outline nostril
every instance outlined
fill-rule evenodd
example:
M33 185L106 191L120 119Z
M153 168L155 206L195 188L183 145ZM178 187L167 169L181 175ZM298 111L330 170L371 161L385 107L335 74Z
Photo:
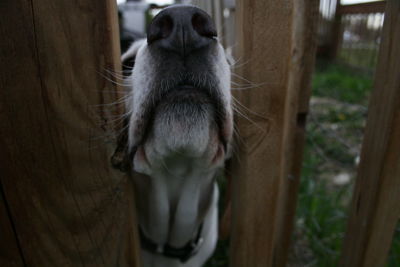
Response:
M217 33L212 21L211 22L211 18L199 13L195 13L192 18L192 24L193 28L199 35L210 38L218 36L217 35Z
M158 40L167 38L171 33L173 29L173 21L172 19L169 15L165 15L157 19L153 20L149 27L147 39L149 45L153 42Z

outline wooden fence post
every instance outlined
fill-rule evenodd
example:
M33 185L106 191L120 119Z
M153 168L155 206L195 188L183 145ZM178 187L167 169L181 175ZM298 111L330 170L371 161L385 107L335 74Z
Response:
M303 159L304 145L306 132L305 128L309 105L309 101L311 94L312 75L314 70L317 45L317 35L319 4L319 0L296 0L294 3L294 28L292 34L292 38L293 46L295 51L292 58L289 82L289 90L293 92L293 101L297 101L297 106L293 104L291 115L297 108L297 113L291 119L288 126L287 154L286 159L287 175L288 179L281 179L281 185L276 218L276 223L277 227L275 241L275 251L274 260L275 266L285 266L289 252L294 225L298 196Z
M391 245L392 237L400 215L400 86L400 2L396 0L387 1L382 39L375 79L374 91L371 96L368 119L365 134L356 184L353 197L347 231L342 253L341 266L369 266L373 267L384 266Z
M238 142L239 146L238 159L233 163L234 191L232 223L231 265L240 267L245 266L284 266L286 259L295 206L301 162L305 119L307 111L311 76L315 53L315 25L311 25L317 18L315 12L318 7L318 1L278 0L238 0L236 9L237 17L238 49L236 54L241 66L237 72L243 77L235 79L238 83L247 84L250 80L254 88L240 91L235 94L237 109L248 118L239 116L237 123L239 134ZM285 220L289 221L279 226ZM289 208L287 212L282 209Z
M117 126L112 121L121 109L109 110L105 104L116 101L121 95L117 87L104 78L108 70L118 70L120 63L116 4L114 0L101 1L3 0L0 5L0 30L2 38L0 47L0 201L1 227L1 247L7 246L11 251L7 257L0 253L0 266L138 266L132 189L128 177L110 167L110 160L113 148L106 135Z
M336 1L335 15L333 19L332 29L331 40L330 39L331 43L329 50L329 55L328 55L330 60L334 60L337 58L342 40L343 31L342 18L342 14L338 12L341 5L341 0L336 0L337 2Z

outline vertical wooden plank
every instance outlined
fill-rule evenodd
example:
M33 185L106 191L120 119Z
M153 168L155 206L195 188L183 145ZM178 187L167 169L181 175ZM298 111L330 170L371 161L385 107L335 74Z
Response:
M237 123L239 131L239 150L237 154L239 158L234 165L234 190L231 259L232 266L274 266L285 262L290 233L292 222L278 228L278 223L293 217L295 196L288 197L289 192L296 189L296 182L288 182L292 174L296 175L300 164L304 129L296 130L303 127L308 104L310 75L313 62L313 52L315 48L312 42L307 46L305 42L311 41L310 36L314 29L305 29L308 22L304 15L314 13L318 3L312 1L306 4L312 9L306 10L303 5L308 1L274 0L242 0L237 2L237 15L238 49L236 55L242 62L246 62L238 71L241 77L237 77L236 81L241 84L251 82L254 88L238 92L235 96L241 104L236 103L237 108L248 117L239 116ZM291 209L288 213L282 213L278 210L287 207Z
M116 4L114 0L96 2L85 0L80 1L22 0L4 0L0 5L0 32L3 38L0 48L0 129L0 166L1 174L0 179L25 261L28 266L138 266L138 257L134 248L136 243L133 195L128 177L111 168L109 159L114 147L106 136L118 126L112 122L111 115L116 115L120 109L110 110L103 104L114 102L121 96L116 86L108 82L102 75L106 69L119 70L119 51Z
M385 19L377 69L375 76L375 83L370 102L368 118L363 145L360 164L350 212L350 216L341 259L341 266L369 266L373 267L384 266L391 244L393 234L400 215L400 86L400 49L399 45L400 39L400 2L396 0L387 1Z
M331 45L330 50L329 57L331 60L335 60L337 58L341 44L342 40L343 30L344 28L342 22L342 14L338 11L341 5L341 0L336 0L336 6L334 20L332 25L331 40Z
M2 190L0 190L0 235L1 239L0 244L0 266L17 267L24 266L24 262L22 253L20 249L14 227L13 227L8 208ZM0 188L1 189L1 183Z
M29 107L34 100L32 92L40 89L40 84L34 69L35 60L34 55L34 41L33 18L30 1L3 1L0 5L0 32L3 37L0 47L0 122L1 126L0 135L0 178L2 193L2 215L1 219L2 223L1 247L8 247L1 256L1 260L2 266L8 266L10 260L8 257L12 257L11 261L17 260L18 254L20 258L18 265L24 266L23 261L24 256L18 242L18 238L13 217L11 213L10 201L15 205L20 206L21 211L27 213L33 207L25 208L22 203L16 205L11 196L7 202L5 191L9 190L6 184L6 179L13 183L13 189L6 195L14 194L20 180L16 179L18 170L14 170L11 178L8 169L20 167L12 162L15 160L11 157L9 150L15 150L9 145L17 147L19 142L24 146L24 140L12 140L15 134L13 127L17 131L16 125L20 125L19 130L21 135L31 128L30 119L20 120L19 115L15 110L19 110L28 116L31 112ZM22 194L21 198L25 198L29 204L30 198L30 191L28 187ZM29 79L29 84L27 84L25 79ZM26 216L23 221L29 221ZM33 133L32 129L26 132Z
M286 167L285 172L281 181L276 222L277 227L274 247L274 266L285 266L289 251L294 224L303 158L303 154L306 130L305 128L309 105L309 101L311 94L311 89L312 75L314 70L317 44L317 28L319 5L319 0L296 0L294 4L293 14L294 20L292 31L292 52L290 73L288 88L292 93L293 98L288 106L293 110L287 111L289 116L287 119L289 120L286 136ZM297 113L293 117L293 112Z

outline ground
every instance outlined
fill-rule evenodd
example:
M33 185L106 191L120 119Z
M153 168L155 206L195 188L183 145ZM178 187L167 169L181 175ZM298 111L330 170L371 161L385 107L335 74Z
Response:
M352 192L367 113L368 99L372 86L372 71L368 73L361 73L336 64L329 64L325 62L318 62L313 80L313 94L310 104L310 112L307 125L307 135L305 151L293 241L289 262L289 266L313 266L324 267L337 266L345 230L347 217L347 212ZM228 241L221 242L214 256L205 267L217 267L228 266ZM400 224L395 235L387 266L392 267L400 266Z
M305 154L299 198L292 254L290 260L292 266L337 266L346 225L348 208L350 203L353 186L357 168L365 123L370 92L372 88L372 75L358 72L338 65L319 62L313 80L313 97L310 104L310 114L307 126L307 136ZM388 262L389 267L400 266L400 227L398 227L394 239Z

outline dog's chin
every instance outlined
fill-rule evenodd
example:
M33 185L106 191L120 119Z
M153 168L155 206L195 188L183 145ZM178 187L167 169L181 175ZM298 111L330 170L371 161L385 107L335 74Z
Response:
M170 158L191 159L205 168L212 168L220 166L223 162L225 153L224 148L220 139L219 128L217 121L215 103L209 96L200 89L188 86L183 86L171 92L162 99L154 109L152 118L149 126L148 133L143 143L139 146L134 159L135 170L143 173L150 174L152 168L158 168L157 164L161 163Z

